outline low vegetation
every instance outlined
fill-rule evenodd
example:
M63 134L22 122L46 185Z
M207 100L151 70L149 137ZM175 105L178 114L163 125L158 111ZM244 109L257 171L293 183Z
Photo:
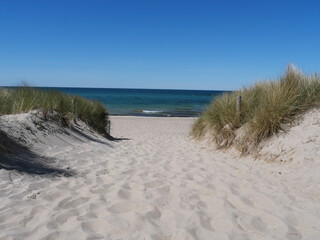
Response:
M16 88L0 88L0 115L22 113L37 109L41 110L46 117L50 112L55 111L61 115L64 123L68 124L75 119L78 118L85 122L90 126L103 135L109 134L109 125L108 114L104 106L97 101L88 100L80 97L61 93L56 91L43 91L29 87L20 87Z
M316 75L304 75L298 71L293 66L289 66L283 76L276 80L256 83L252 86L238 91L222 95L214 100L193 125L191 133L195 138L200 139L205 136L209 136L218 148L224 148L232 146L236 146L242 153L248 153L255 149L264 140L281 131L285 131L296 118L301 114L312 108L320 107L320 78ZM236 103L238 95L242 97L240 112L236 110Z

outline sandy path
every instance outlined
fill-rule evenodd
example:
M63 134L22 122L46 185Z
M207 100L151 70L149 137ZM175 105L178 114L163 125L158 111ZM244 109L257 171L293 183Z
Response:
M158 118L112 117L112 135L123 139L108 145L95 142L75 143L66 142L64 147L50 147L45 151L47 156L63 159L78 173L74 177L49 179L41 177L20 176L0 169L0 239L173 239L206 239L210 240L237 239L320 239L320 210L319 195L305 182L301 183L295 173L301 167L296 165L267 164L249 159L234 158L221 152L213 152L188 139L188 132L193 120L189 118Z

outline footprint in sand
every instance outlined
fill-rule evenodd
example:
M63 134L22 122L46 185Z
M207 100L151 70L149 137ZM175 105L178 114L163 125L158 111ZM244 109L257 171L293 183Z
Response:
M50 240L61 239L62 237L62 233L59 231L55 231L47 235L42 239L46 240Z
M134 208L134 204L128 201L123 202L118 204L116 204L108 208L108 211L114 213L120 214L122 213L126 213L132 211Z
M189 233L185 230L183 229L177 229L172 235L170 239L171 240L195 240L195 238Z
M170 185L166 185L168 186L161 187L157 189L160 194L168 194L170 191Z
M282 221L276 217L273 216L269 214L262 214L258 216L243 215L238 217L236 221L243 230L250 233L268 235L276 232L277 233L277 237L283 236L283 239L288 230L288 226Z
M266 224L267 229L271 232L276 232L279 234L283 234L288 231L288 225L283 221L277 217L270 214L264 213L259 216L262 221Z
M159 219L161 217L161 213L157 207L154 207L152 210L152 211L147 212L146 215L148 219Z
M173 211L165 210L163 210L161 214L160 221L162 229L167 229L165 230L169 233L173 233L177 227L178 223L176 219L175 214Z
M152 181L145 184L146 187L149 188L155 188L163 186L165 183L163 181L155 180L156 181Z
M78 211L74 210L76 209L70 209L72 210L68 210L60 214L56 217L56 222L58 222L60 226L61 225L67 222L70 218L74 218L78 216L79 215Z
M43 197L44 200L50 201L54 201L62 196L62 192L58 191L54 191L46 193L45 194Z
M81 223L81 229L85 232L89 234L95 233L105 235L103 234L108 234L108 231L111 229L113 229L113 227L108 221L101 219L96 219L98 220L94 220L87 222L85 222Z
M242 200L239 196L235 195L230 195L232 196L227 197L227 201L231 206L244 213L249 214L254 214L255 210L251 205L253 205L252 204Z
M71 201L68 200L71 198L68 198L62 201L58 204L58 207L65 208L76 208L81 205L87 202L90 199L87 197L81 197L76 199L75 199Z
M207 240L216 240L214 239L221 240L230 240L230 239L227 234L227 233L216 232L212 232L202 228L198 228L196 231L196 239ZM242 238L234 238L237 239L244 239Z
M233 228L234 226L231 220L227 218L224 218L214 217L210 220L210 224L214 230L214 231L219 232L230 232Z
M123 199L128 200L130 199L131 195L130 191L124 189L120 189L118 192L118 196Z
M267 230L266 224L261 220L261 218L254 216L246 215L242 215L237 218L237 222L242 229L246 232L253 233L261 233L266 234Z

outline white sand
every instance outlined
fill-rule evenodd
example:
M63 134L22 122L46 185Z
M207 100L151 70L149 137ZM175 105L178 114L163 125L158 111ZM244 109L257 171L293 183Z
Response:
M306 152L297 151L301 159L273 163L234 156L220 151L213 151L189 139L188 132L194 119L190 118L154 118L132 117L112 117L112 136L125 139L114 142L106 142L89 131L84 131L87 137L67 131L59 132L59 127L50 124L46 134L35 129L29 114L0 118L0 128L16 137L22 133L27 144L39 155L53 159L53 166L76 172L72 177L49 177L23 175L2 169L0 173L0 239L170 239L174 240L201 239L215 240L232 239L320 239L320 130L319 123L315 123L303 136L312 135L310 142L315 143L310 150L305 143ZM297 142L304 140L293 137ZM80 124L79 129L83 129L84 125ZM27 124L29 130L25 130ZM293 143L292 147L298 147Z

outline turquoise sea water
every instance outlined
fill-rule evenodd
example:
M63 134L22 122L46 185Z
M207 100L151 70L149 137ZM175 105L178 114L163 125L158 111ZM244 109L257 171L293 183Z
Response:
M183 117L189 117L196 116L207 107L213 98L223 93L223 91L213 91L191 90L167 90L145 89L121 89L99 88L44 88L50 90L57 90L65 93L77 95L87 98L100 101L108 110L111 115L122 115L145 116L160 116Z

